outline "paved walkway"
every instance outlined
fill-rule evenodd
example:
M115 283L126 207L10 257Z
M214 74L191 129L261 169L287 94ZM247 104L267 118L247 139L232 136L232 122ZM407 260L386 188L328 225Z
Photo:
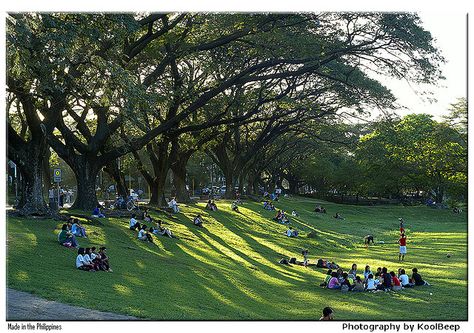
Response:
M99 311L65 304L54 301L50 301L33 295L28 293L7 288L7 320L19 320L46 321L57 320L61 321L70 320L82 320L86 321L103 320L140 320L135 317Z

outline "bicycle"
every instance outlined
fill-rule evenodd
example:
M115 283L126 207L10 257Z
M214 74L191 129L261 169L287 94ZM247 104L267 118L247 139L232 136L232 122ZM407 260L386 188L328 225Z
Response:
M135 209L140 210L139 206L139 202L138 199L133 199L133 198L129 200L128 201L126 205L128 211L131 211Z

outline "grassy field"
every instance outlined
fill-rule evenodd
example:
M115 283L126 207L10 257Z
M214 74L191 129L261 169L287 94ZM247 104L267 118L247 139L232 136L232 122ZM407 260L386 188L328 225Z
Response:
M85 223L90 237L78 240L81 246L107 246L113 272L86 272L75 269L76 252L57 245L57 234L61 225L58 221L10 218L7 223L7 266L8 286L54 300L99 310L128 314L146 319L161 320L253 320L318 320L323 307L332 306L338 320L467 320L467 213L456 215L448 210L437 210L425 207L382 206L366 207L333 204L299 197L282 199L275 207L287 210L297 209L301 216L292 219L292 225L301 231L300 238L288 238L283 234L287 227L271 220L275 212L264 211L261 204L245 201L240 214L231 211L229 201L218 201L219 212L204 211L204 203L182 207L182 212L173 218L151 214L155 218L162 218L179 239L155 237L155 244L138 241L135 232L128 230L128 219L103 219L103 225ZM400 266L411 271L414 266L432 286L387 293L343 293L318 287L325 277L325 269L277 264L282 257L297 257L300 261L302 248L309 248L312 264L319 258L327 258L336 262L345 270L349 270L352 263L357 263L360 272L367 263L374 269L380 266L396 271ZM405 263L398 263L398 217L404 217L408 238L408 254ZM205 221L205 229L195 228L190 219L201 211ZM363 236L369 233L375 235L375 241L385 241L366 249L363 244ZM317 202L327 207L328 214L312 213ZM341 221L331 217L337 210L347 219ZM316 231L316 238L306 238L309 231ZM449 260L446 256L447 252L453 254Z

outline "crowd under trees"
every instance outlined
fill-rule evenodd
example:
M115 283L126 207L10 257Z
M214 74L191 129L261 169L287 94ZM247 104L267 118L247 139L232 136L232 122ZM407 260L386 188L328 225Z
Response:
M466 188L467 132L465 101L460 99L444 122L438 122L426 115L410 116L400 119L391 116L355 126L350 117L367 117L382 112L389 115L397 108L395 96L376 77L384 76L416 83L435 83L442 79L440 67L444 59L416 14L398 13L215 14L211 13L91 14L65 13L10 13L7 18L7 96L8 158L16 164L22 176L18 209L25 214L49 214L44 195L48 186L51 151L64 161L73 172L77 183L77 195L72 208L89 210L97 205L96 180L100 171L107 172L117 185L118 193L125 196L128 190L119 159L129 157L150 188L152 205L163 205L166 178L171 172L178 201L189 201L186 176L189 162L204 153L225 175L226 197L234 197L236 186L253 194L262 186L281 185L283 178L290 184L289 192L297 193L305 184L321 191L337 190L363 194L398 195L408 190L433 192L441 200L447 193L461 195Z

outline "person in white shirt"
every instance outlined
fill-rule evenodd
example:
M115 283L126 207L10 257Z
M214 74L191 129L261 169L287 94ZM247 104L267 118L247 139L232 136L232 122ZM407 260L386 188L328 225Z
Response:
M147 227L146 225L142 225L141 228L138 233L138 239L144 241L149 241L153 243L153 240L151 234L148 233L146 229Z
M198 226L199 227L203 227L202 223L203 223L202 219L200 214L198 214L193 220L194 225Z
M174 213L179 213L179 208L177 202L175 198L172 198L169 203L169 207L172 208Z
M413 284L409 282L409 278L404 269L401 269L400 272L399 278L401 286L405 288L413 287Z
M368 277L365 282L366 286L365 289L368 291L376 290L376 284L374 279L373 278L373 274L369 274Z
M94 272L95 270L93 265L86 262L84 256L85 253L84 248L79 248L78 250L78 254L76 258L76 268L83 270L91 271Z
M138 223L136 219L136 215L134 214L132 214L129 225L130 230L133 230L140 229L140 224Z

